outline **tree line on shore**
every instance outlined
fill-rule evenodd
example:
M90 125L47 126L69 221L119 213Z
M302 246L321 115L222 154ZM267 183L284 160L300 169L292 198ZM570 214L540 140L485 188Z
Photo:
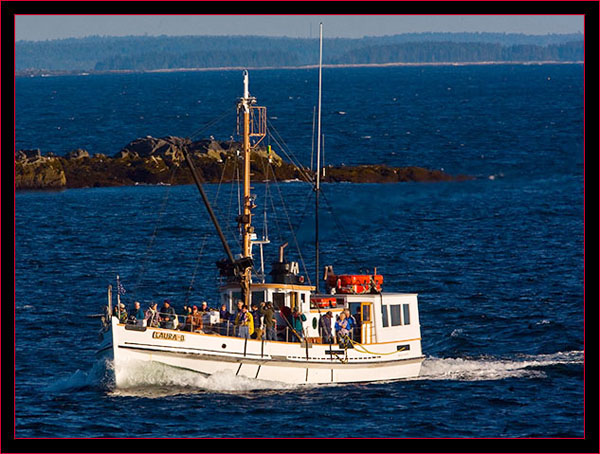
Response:
M318 61L318 47L313 38L296 38L253 36L147 36L103 37L90 37L32 42L20 41L15 44L16 71L39 70L72 71L143 70L220 67L275 67L313 65ZM323 59L324 64L422 63L443 62L526 61L583 61L583 38L581 34L558 35L534 35L487 33L427 33L396 35L381 37L367 37L360 39L332 38L324 40L327 51Z

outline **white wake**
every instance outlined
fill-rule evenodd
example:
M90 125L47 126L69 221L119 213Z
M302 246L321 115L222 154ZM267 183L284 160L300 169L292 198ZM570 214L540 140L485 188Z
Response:
M207 376L195 372L172 367L160 363L135 361L128 363L120 373L121 382L118 388L114 385L113 362L103 360L95 363L88 372L78 370L66 377L59 377L44 387L45 391L53 393L69 392L87 388L97 388L109 391L112 396L131 395L149 397L162 397L170 395L207 392L226 393L244 393L256 391L270 391L283 392L296 389L301 386L237 376L232 371L223 371ZM490 357L470 358L447 358L427 357L423 363L420 375L412 380L445 380L468 381L497 380L509 378L526 378L545 377L544 367L560 364L583 364L583 350L541 355L522 355L513 359L502 359Z
M523 355L515 359L499 359L491 357L471 358L467 359L459 358L443 358L429 357L423 362L421 372L417 380L452 380L467 381L498 380L507 378L522 377L527 378L544 377L545 373L540 368L558 364L578 364L583 363L583 351L571 351L551 354L537 355Z

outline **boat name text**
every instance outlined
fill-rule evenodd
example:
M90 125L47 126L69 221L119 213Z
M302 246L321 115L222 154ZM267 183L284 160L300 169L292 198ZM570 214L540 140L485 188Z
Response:
M152 335L152 338L156 339L171 340L183 342L184 340L184 335L180 334L176 334L163 332L159 332L155 331Z

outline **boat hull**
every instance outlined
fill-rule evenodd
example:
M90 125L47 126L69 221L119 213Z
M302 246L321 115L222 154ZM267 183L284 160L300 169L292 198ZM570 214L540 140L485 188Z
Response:
M396 343L378 344L361 347L365 352L350 348L346 350L337 345L291 343L245 339L213 334L203 334L153 328L132 327L120 324L114 318L111 328L104 336L112 338L112 348L104 346L105 356L114 360L115 386L127 387L132 364L151 362L208 375L227 371L237 376L293 384L322 384L385 381L418 377L423 359L420 350L420 339L403 340L397 344L413 346L408 351L398 351Z

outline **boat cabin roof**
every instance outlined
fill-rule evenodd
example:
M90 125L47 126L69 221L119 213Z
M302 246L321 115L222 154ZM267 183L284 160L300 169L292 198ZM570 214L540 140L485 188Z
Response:
M290 284L276 283L250 283L250 290L275 289L289 290L304 291L314 291L316 286L304 285ZM234 289L238 289L240 288L239 284L235 283L230 283L221 287L220 290L221 292Z

